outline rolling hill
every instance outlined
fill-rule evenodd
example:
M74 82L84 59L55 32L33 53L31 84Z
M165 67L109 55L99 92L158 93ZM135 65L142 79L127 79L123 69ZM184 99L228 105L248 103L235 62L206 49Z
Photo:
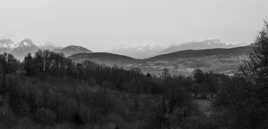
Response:
M80 46L70 45L71 46L67 46L65 47L60 49L56 49L55 52L62 53L67 57L73 55L81 53L92 53L92 51L87 49L88 48L85 48Z
M210 71L228 74L233 74L237 69L239 65L242 61L247 59L247 56L251 49L252 48L248 46L243 46L245 47L227 48L206 49L200 50L188 50L182 51L166 54L156 56L151 58L143 59L136 59L126 56L109 53L87 53L77 54L69 57L73 60L77 62L81 62L87 60L94 62L98 64L104 64L110 66L116 65L122 67L126 69L139 68L145 73L151 73L155 75L159 75L162 71L165 68L169 69L170 73L174 75L178 75L182 74L184 75L188 75L195 69L201 69L205 71Z
M185 50L171 53L159 55L151 58L146 59L148 60L167 60L171 61L177 58L189 58L209 56L237 56L244 55L250 52L251 48L252 47L246 46L242 46L244 47L226 48L220 48L210 49L192 50Z
M98 64L103 64L108 66L112 66L116 65L122 67L127 64L134 64L140 61L137 61L139 60L133 58L117 54L108 53L104 52L98 52L94 53L81 53L70 56L69 58L76 62L82 62L88 60Z
M169 69L172 74L177 74L175 75L182 74L187 74L191 73L194 69L201 69L205 71L211 71L215 72L228 74L232 74L237 71L237 70L239 66L243 61L247 59L248 55L251 50L251 47L247 46L243 46L245 47L227 48L206 49L202 50L188 50L171 53L157 56L150 58L146 60L146 63L154 66L154 67L160 69L158 68L164 67ZM153 69L150 70L154 71Z
M160 52L160 54L164 54L176 52L186 50L196 50L207 49L224 48L232 48L236 47L243 46L243 44L230 44L220 41L222 40L216 39L211 39L209 40L197 41L191 42L181 43L183 44L172 45L165 49Z
M115 66L121 67L127 69L139 68L145 73L151 73L157 75L161 74L162 70L165 68L169 69L170 73L174 75L178 75L180 74L187 75L195 69L201 69L205 71L210 71L228 74L231 74L235 72L242 61L247 59L247 56L251 49L251 47L247 46L231 48L214 48L210 49L190 50L185 50L173 52L165 54L158 55L150 58L142 59L137 59L119 54L116 54L104 52L92 52L86 48L79 46L72 45L59 49L53 50L56 52L62 53L76 62L82 62L86 60L99 64L110 66ZM21 60L23 59L23 57L29 53L33 53L40 49L40 46L35 45L31 39L25 39L21 41L16 43L9 39L0 39L0 52L8 52L12 54L17 58ZM221 44L220 41L214 41L209 43L213 46ZM207 40L204 44L208 44Z

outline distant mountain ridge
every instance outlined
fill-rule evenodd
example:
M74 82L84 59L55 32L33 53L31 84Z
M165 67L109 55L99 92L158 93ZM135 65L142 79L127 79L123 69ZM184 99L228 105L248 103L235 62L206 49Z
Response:
M248 54L252 48L249 46L240 46L242 47L228 48L217 48L209 49L191 50L186 50L164 54L149 58L146 60L171 60L177 58L191 58L195 57L210 56L236 56Z
M22 40L21 42L19 42L18 46L13 49L10 53L14 55L15 57L19 59L23 59L28 53L36 53L34 52L38 51L39 47L35 45L33 41L30 39L26 39Z
M11 39L5 38L7 39L0 39L0 48L13 48L15 45L14 41L11 40Z
M110 50L111 53L122 54L120 55L125 55L135 58L142 59L151 57L159 54L160 51L163 50L163 46L154 45L150 44L145 44L140 46L124 47L118 48Z
M13 54L15 57L21 60L22 59L29 53L33 53L37 51L39 48L40 47L36 46L32 40L28 38L21 40L23 41L17 42L17 43L10 39L6 38L4 39L0 39L0 53L6 52L9 53Z
M121 66L121 64L124 64L128 63L133 64L131 63L136 63L138 60L127 56L116 54L104 52L98 52L94 53L82 53L73 55L69 57L71 59L76 62L80 62L87 61L85 60L91 61L95 63L103 65L112 66L116 65L117 66Z
M102 64L109 66L117 66L126 69L140 68L144 73L148 72L157 75L161 73L163 68L168 68L172 74L176 75L181 74L186 75L190 73L195 69L201 69L205 71L212 71L216 72L229 74L234 73L237 69L240 63L248 57L248 53L252 50L250 46L237 47L231 48L217 48L194 50L195 49L177 51L169 53L161 54L152 57L141 59L134 58L120 54L117 54L105 52L93 52L84 47L72 45L61 48L55 49L53 51L53 46L38 46L30 39L25 39L19 42L15 42L11 40L6 38L7 39L0 39L0 52L7 52L13 54L17 58L21 60L29 53L34 53L40 49L46 49L46 47L51 48L53 52L63 53L67 57L71 59L76 62L82 62L88 60L93 62L97 64ZM204 45L205 44L209 44L215 47L216 46L227 47L219 41L214 40L212 41L205 41ZM177 49L175 46L173 50Z
M10 40L12 39L4 38L6 39L0 39L0 52L7 51L5 52L10 52L13 47L14 49L15 44L14 41Z
M161 51L160 54L163 54L175 52L185 50L198 50L205 49L222 48L232 48L242 46L244 45L238 44L229 44L225 43L218 39L209 39L211 40L198 41L192 42L188 42L177 45L172 45L169 47Z
M159 43L164 44L170 44L166 42L148 41L143 41L144 44L131 47L132 43L130 46L126 47L121 47L114 49L110 50L111 53L121 54L122 55L126 55L134 58L143 59L148 58L162 54L164 54L181 51L186 50L198 50L205 49L224 48L230 48L242 46L246 45L244 44L230 44L220 41L222 40L216 39L209 39L211 40L195 41L191 42L187 42L180 44L175 44L164 46L166 45L158 45Z
M127 69L139 68L145 73L151 73L157 75L161 73L164 68L168 68L172 74L177 75L181 74L186 75L191 73L195 69L201 69L205 71L211 71L221 73L229 74L233 74L237 70L240 63L244 60L246 60L252 48L251 46L242 46L244 47L228 48L202 49L203 50L188 50L180 51L172 53L160 55L153 57L145 59L137 59L121 55L114 54L110 53L83 53L70 56L70 58L76 62L82 62L87 60L99 64L104 64L109 66L113 66L115 65Z
M87 49L88 48L80 47L82 46L70 45L63 48L54 50L56 51L54 52L62 53L67 57L73 55L81 53L92 53L92 51Z
M4 39L0 39L0 53L1 53L5 52L10 53L16 57L17 59L22 60L26 55L30 53L32 54L39 50L40 49L47 49L56 52L62 53L66 56L69 56L74 54L83 53L91 53L92 51L80 46L71 45L63 48L58 48L52 45L43 45L37 46L31 39L27 38L24 39L18 42L14 42L14 41L8 38L2 38Z

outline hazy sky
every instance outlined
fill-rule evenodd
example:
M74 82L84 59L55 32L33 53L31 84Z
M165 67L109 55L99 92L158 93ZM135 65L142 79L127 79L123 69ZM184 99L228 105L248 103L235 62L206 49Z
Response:
M0 0L0 34L9 35L17 37L28 37L40 42L50 41L58 45L62 45L73 44L82 45L90 49L97 50L108 49L125 45L129 42L138 44L146 42L147 40L154 41L159 44L179 42L217 38L227 42L252 42L256 36L258 31L262 28L263 21L268 14L268 0Z

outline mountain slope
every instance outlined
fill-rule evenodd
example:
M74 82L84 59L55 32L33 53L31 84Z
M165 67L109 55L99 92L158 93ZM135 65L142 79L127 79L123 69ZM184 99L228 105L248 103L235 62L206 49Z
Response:
M17 58L21 60L22 59L29 53L36 53L34 52L38 51L39 47L35 45L33 41L30 39L25 39L21 41L20 41L17 47L12 50L11 53L12 54Z
M163 48L163 47L155 45L150 44L146 44L144 45L132 47L124 47L111 50L109 50L113 53L122 54L120 55L125 55L135 58L142 59L151 57L157 55Z
M59 48L52 45L46 44L38 46L30 39L28 38L22 40L22 41L14 43L11 39L5 38L1 39L0 40L0 53L5 52L7 52L13 54L16 58L21 60L29 53L34 53L40 49L46 49L60 53L62 53L66 56L68 56L80 53L90 53L93 51L91 51L86 48L79 46L71 45L63 48Z
M169 47L168 48L161 51L160 54L163 54L175 52L185 50L197 50L206 49L223 48L229 48L238 47L241 45L227 44L223 42L218 39L210 39L212 40L208 40L193 42L189 42L178 45L173 45Z
M252 48L249 46L243 46L245 47L228 48L230 49L224 48L211 49L197 50L188 50L171 53L157 56L147 59L147 61L146 62L154 67L159 69L164 67L170 69L170 73L178 75L179 74L189 74L195 69L201 69L205 71L211 71L219 73L232 74L237 71L239 66L242 62L248 58L248 55Z
M82 53L73 55L69 57L71 59L76 62L82 62L86 60L91 61L98 64L102 64L110 66L114 66L115 65L120 66L124 66L125 64L129 64L136 63L137 61L136 59L129 57L121 55L109 53L101 52L97 52L95 53Z
M147 41L147 42L138 43L144 45L139 45L133 46L131 42L128 47L121 47L114 49L110 50L110 52L129 56L135 58L142 59L152 57L160 54L164 54L181 51L186 50L197 50L206 49L225 48L232 48L241 46L244 44L228 44L223 42L218 39L213 39L209 40L200 41L192 42L188 42L180 44L174 44L169 46L163 45L157 45L160 44L164 44L168 42Z
M63 53L66 57L77 54L82 53L92 53L92 51L87 49L88 48L80 47L82 46L69 45L71 46L63 47L65 48L55 50L56 52Z
M150 58L146 59L149 60L170 60L170 61L177 58L195 58L207 56L237 56L244 55L250 52L251 48L252 47L246 46L242 46L244 47L228 48L219 48L211 49L193 50L187 50L175 52L167 54L160 55Z
M230 49L224 48L211 49L197 50L188 50L165 54L146 59L135 59L130 57L108 53L100 53L78 54L69 57L73 60L77 62L81 62L87 60L94 62L98 64L104 64L110 66L116 65L122 67L126 69L139 68L145 73L151 73L155 75L159 75L164 68L168 68L171 74L176 75L181 75L179 74L188 75L195 69L201 69L205 71L211 71L221 73L230 74L234 73L237 69L239 65L243 60L247 59L248 54L252 48L249 46L243 46L245 47L229 48Z
M14 40L13 42L11 39L6 38L4 39L0 39L0 53L5 52L10 52L15 46Z

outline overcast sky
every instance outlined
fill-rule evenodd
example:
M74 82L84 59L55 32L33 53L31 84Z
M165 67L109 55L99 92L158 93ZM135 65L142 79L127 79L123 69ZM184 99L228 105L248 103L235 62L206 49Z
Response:
M72 44L81 45L94 50L100 50L118 47L125 45L129 42L138 44L146 42L147 40L154 41L158 44L181 42L207 39L218 38L226 42L252 42L263 25L263 21L268 14L268 0L0 0L0 34L5 35L9 35L17 37L27 37L40 42L50 41L58 45L63 45Z

